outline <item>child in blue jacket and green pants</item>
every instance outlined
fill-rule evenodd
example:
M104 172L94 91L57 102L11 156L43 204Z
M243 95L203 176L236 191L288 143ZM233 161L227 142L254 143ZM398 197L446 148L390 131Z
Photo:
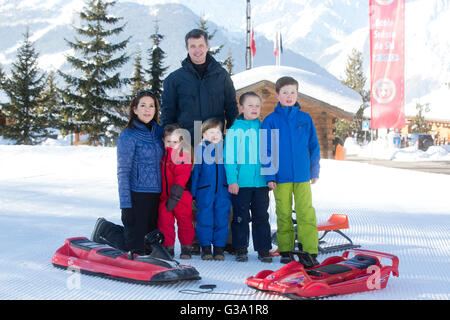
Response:
M315 183L319 177L320 163L320 148L315 128L311 116L303 111L297 101L298 95L298 82L290 77L281 77L276 83L276 91L279 102L273 113L269 114L263 121L262 128L267 130L267 152L269 156L273 152L278 152L278 172L274 174L269 174L265 176L269 189L273 189L276 203L277 225L277 241L282 263L287 263L291 261L289 253L294 249L295 233L292 218L292 199L294 195L295 203L295 209L297 224L299 249L302 253L299 257L302 264L306 267L311 267L319 264L316 258L318 251L318 234L315 210L312 204L311 184ZM272 144L270 131L278 130L279 136L278 143ZM272 162L263 166L272 166Z
M232 245L236 253L236 261L247 262L247 248L249 244L249 223L252 222L252 235L254 250L258 252L258 258L265 263L273 261L269 254L271 247L271 240L268 210L269 202L268 188L264 177L261 173L261 164L259 158L259 139L261 99L255 92L245 92L239 99L240 108L242 112L234 122L231 128L227 131L225 145L225 168L228 185L228 190L231 194L233 209L233 217L231 225L232 233Z

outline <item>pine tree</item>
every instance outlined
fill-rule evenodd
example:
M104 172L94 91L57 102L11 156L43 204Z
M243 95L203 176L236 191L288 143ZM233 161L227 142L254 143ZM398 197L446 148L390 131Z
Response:
M354 48L348 58L345 71L344 70L345 78L340 82L343 84L354 90L360 94L363 101L363 103L356 113L351 123L348 123L344 120L338 121L336 127L336 135L342 137L340 138L345 139L347 131L351 131L351 133L355 133L358 139L365 137L365 133L362 129L362 126L364 110L369 106L368 103L370 100L370 93L364 89L366 82L366 78L364 74L362 53Z
M3 84L6 78L6 75L4 71L3 70L2 66L0 64L0 90L2 90Z
M366 78L364 74L362 53L354 48L348 58L345 71L344 70L345 79L341 81L343 84L354 90L360 94L362 98L364 103L370 101L370 96L368 92L364 89L366 82Z
M226 69L230 75L233 75L232 68L233 70L234 65L233 61L235 60L232 58L231 49L229 49L228 52L227 58L224 62L223 64Z
M39 109L41 113L46 115L47 123L47 127L49 130L49 134L55 133L53 129L61 129L64 124L64 120L63 115L61 111L61 96L59 91L56 85L55 72L51 71L46 81L45 89L41 95L42 99L42 103L40 104Z
M129 82L129 79L122 78L117 70L127 62L129 58L124 51L131 37L117 43L110 43L109 37L118 35L123 32L125 25L115 26L123 18L113 17L108 12L109 8L115 5L115 1L109 2L98 0L89 0L87 5L79 15L82 22L82 27L74 27L77 34L86 40L75 38L74 42L66 40L69 46L79 55L68 56L67 60L77 72L72 74L60 73L68 85L68 90L62 93L65 103L71 109L73 120L73 126L70 130L89 134L89 142L95 145L105 141L115 140L122 126L126 123L126 119L116 112L116 108L120 107L124 101L118 96L114 96L114 89L116 91Z
M410 125L411 133L427 133L431 130L431 126L425 119L424 113L429 112L430 110L429 105L428 103L423 105L418 102L416 102L416 107L417 113L416 117L412 120Z
M134 71L133 75L131 79L131 96L135 96L137 92L142 89L146 87L146 82L145 75L142 63L142 59L141 52L137 52L134 64Z
M45 86L45 74L39 69L37 60L39 56L30 40L29 29L24 35L24 41L17 51L17 60L12 64L11 75L9 78L3 75L2 87L10 101L2 104L2 116L8 119L9 125L2 125L0 134L8 139L15 140L16 144L24 144L28 145L40 143L47 135L47 121L45 113L40 112L40 105L46 101L41 97Z
M161 100L163 79L162 78L168 67L163 67L163 61L165 57L165 52L161 49L160 44L165 37L159 33L159 26L157 20L155 23L155 28L154 32L150 37L153 41L153 47L149 51L149 61L150 69L146 71L150 74L149 85L151 90L155 95L159 101Z
M0 103L0 136L1 136L5 126L6 126L6 120L5 116L2 111L2 106ZM3 72L3 68L0 63L0 91L3 91L3 87L6 80L6 75L4 71Z
M200 29L204 31L208 34L208 43L211 44L211 41L215 35L217 31L217 29L210 33L208 31L207 23L208 21L203 15L197 25L198 25L199 29ZM212 55L214 56L220 53L220 52L224 46L225 45L219 45L218 47L210 48L208 52Z

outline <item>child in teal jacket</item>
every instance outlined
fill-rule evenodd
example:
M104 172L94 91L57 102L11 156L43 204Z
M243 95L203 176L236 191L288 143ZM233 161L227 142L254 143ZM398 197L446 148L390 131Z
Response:
M290 77L282 77L276 83L276 90L279 101L273 113L269 114L263 121L262 128L268 131L267 137L271 136L271 130L278 130L279 135L277 143L272 143L271 139L267 138L267 154L274 158L279 159L278 171L265 176L270 189L274 189L277 219L277 239L282 263L287 263L291 261L289 252L294 249L295 233L292 218L292 206L293 194L295 199L295 209L298 231L299 250L303 252L300 261L305 267L311 267L318 264L316 258L318 251L318 234L315 210L312 204L312 197L310 184L314 184L319 177L320 165L320 148L314 125L310 115L302 111L297 101L298 95L298 82ZM277 158L271 153L279 153ZM271 162L263 166L273 166Z
M252 222L252 234L254 250L258 252L258 258L265 263L273 261L269 254L271 247L270 225L268 211L269 201L268 188L265 179L261 174L261 166L259 154L259 139L261 99L255 92L247 92L240 97L239 102L242 113L234 122L231 128L227 131L225 143L225 168L228 185L228 189L232 196L233 216L231 227L232 231L232 245L236 250L236 261L248 261L247 248L249 244L249 223Z

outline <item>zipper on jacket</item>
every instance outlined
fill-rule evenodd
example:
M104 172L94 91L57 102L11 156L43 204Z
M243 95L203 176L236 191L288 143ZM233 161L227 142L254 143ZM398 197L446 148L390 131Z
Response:
M218 185L218 167L217 160L215 164L216 168L216 181L215 190L215 194L217 193Z
M166 148L165 154L165 158L163 164L164 162L164 173L166 188L166 193L168 197L170 196L168 187L167 170L167 161L168 155L168 151Z

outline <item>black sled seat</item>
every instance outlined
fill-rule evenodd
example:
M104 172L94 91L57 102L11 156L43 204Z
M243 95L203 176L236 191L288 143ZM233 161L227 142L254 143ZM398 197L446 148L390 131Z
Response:
M305 269L299 261L292 261L276 271L268 270L263 270L254 276L247 278L246 284L258 290L266 291L269 293L280 294L292 299L314 299L337 295L347 294L382 289L386 287L391 273L398 278L399 274L398 268L399 262L398 257L387 253L358 249L351 249L343 253L342 256L333 256L326 259L319 265L315 267ZM382 263L383 260L388 263L391 261L391 265ZM299 254L300 252L292 252Z

